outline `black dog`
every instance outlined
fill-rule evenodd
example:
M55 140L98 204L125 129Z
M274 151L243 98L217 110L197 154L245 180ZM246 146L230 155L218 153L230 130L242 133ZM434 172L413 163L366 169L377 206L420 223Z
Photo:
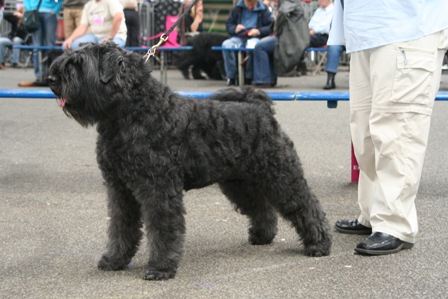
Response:
M112 43L86 45L74 52L66 52L52 64L48 80L64 111L84 126L98 125L97 159L108 190L110 221L108 246L98 265L101 270L118 270L126 267L136 252L142 237L142 228L145 224L150 252L149 260L144 272L144 279L155 280L173 278L182 255L185 229L183 191L218 183L223 192L239 211L250 218L249 239L250 244L270 244L277 233L277 212L290 222L302 240L305 254L311 256L322 256L330 254L331 242L330 227L318 200L307 185L300 162L292 143L274 118L270 100L264 92L247 89L240 91L232 89L219 93L211 99L201 101L183 98L151 77L151 70L139 54L123 50Z
M195 80L202 79L206 79L201 73L203 70L209 79L218 80L224 80L225 76L224 63L222 53L221 51L215 51L210 48L213 46L221 46L222 42L229 37L228 36L216 33L202 32L202 33L192 36L187 42L186 46L193 46L193 51L180 51L176 57L175 64L182 73L185 79L190 79L190 67L192 76Z

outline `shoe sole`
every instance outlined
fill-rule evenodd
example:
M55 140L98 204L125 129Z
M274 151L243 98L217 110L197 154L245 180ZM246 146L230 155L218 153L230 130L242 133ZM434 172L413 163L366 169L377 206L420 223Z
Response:
M413 246L413 244L409 243L404 243L402 244L396 248L391 250L371 250L365 249L355 248L355 252L364 255L385 255L397 253L402 250L407 249L411 249Z
M336 226L335 225L335 229L339 232L347 234L367 235L373 234L371 229L361 230L357 230L343 229Z

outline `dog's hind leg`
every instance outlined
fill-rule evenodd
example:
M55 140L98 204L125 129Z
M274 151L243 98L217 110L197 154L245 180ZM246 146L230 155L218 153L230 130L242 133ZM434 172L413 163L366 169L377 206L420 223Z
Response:
M119 270L125 268L130 262L137 250L142 236L142 224L140 210L140 206L135 199L131 192L122 184L117 181L112 184L108 183L108 203L110 222L108 232L109 238L106 252L99 261L98 268L102 270Z
M249 242L254 245L261 245L270 244L276 235L277 233L277 215L275 210L249 181L237 180L220 182L219 184L220 188L230 201L234 204L236 209L242 214L247 216L250 220L249 237Z
M281 215L291 223L302 240L305 250L305 255L312 256L325 256L330 254L332 240L331 235L331 229L324 212L317 198L310 189L304 177L303 171L298 157L293 154L282 162L280 158L276 163L271 172L267 173L265 179L268 179L259 186L266 190L266 194L269 194L269 200L276 208Z
M142 203L142 209L143 217L146 228L150 254L148 264L144 270L144 279L149 280L166 280L175 276L178 266L182 256L185 231L185 220L184 216L185 212L184 206L182 200L182 189L174 190L177 188L166 185L166 183L170 179L166 179L162 185L148 193L146 199Z

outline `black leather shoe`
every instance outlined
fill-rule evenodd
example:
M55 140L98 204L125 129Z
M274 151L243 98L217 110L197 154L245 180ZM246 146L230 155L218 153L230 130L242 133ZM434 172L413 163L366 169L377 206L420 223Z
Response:
M376 233L371 234L367 239L359 243L355 249L356 252L361 254L368 255L385 255L390 254L397 253L403 249L409 249L413 247L412 243L405 242L399 239L388 234L379 232L374 232Z
M353 219L355 220L340 220L336 221L335 226L336 230L342 233L353 234L370 234L372 233L372 229L359 223L357 219Z

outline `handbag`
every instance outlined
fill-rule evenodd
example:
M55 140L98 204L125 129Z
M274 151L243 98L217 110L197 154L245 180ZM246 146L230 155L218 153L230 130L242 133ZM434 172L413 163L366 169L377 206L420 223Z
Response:
M39 13L38 11L40 7L42 0L40 0L36 9L34 10L25 11L23 16L22 19L22 24L26 31L30 33L32 33L36 31L40 28Z

